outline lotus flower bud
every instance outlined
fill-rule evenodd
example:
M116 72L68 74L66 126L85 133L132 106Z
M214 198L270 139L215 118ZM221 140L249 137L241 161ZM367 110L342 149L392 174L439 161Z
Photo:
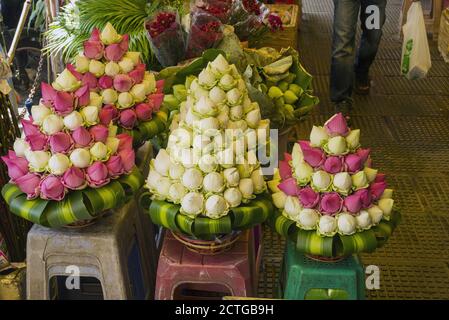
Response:
M236 83L235 79L230 75L229 74L225 74L220 80L218 86L225 90L225 91L230 90L235 87Z
M93 106L88 106L81 109L81 115L83 116L85 124L89 126L97 124L99 119L98 116L99 110L97 107Z
M122 58L126 51L126 50L123 49L121 44L110 44L112 45L108 45L105 49L104 55L107 61L118 61Z
M30 171L35 172L42 172L46 169L48 162L50 158L50 153L43 151L28 151L26 154L26 159L29 163L29 165Z
M181 201L187 193L187 189L180 183L175 183L171 185L170 186L168 192L168 197L173 203L177 204L181 202Z
M295 167L294 168L294 175L300 185L305 185L310 182L312 175L314 172L312 167L304 161L302 161Z
M357 154L361 159L361 163L363 164L368 160L370 153L370 149L359 149L357 150Z
M315 126L313 126L310 136L310 145L313 147L320 147L326 143L329 138L329 137L326 131L323 127Z
M109 155L109 151L110 152L107 147L103 142L97 142L91 147L90 152L91 156L94 161L100 160L102 161L107 159Z
M91 36L89 40L84 42L83 44L84 48L84 55L89 58L91 59L95 59L99 60L103 57L103 53L104 47L100 40L99 31L98 29L94 28L94 29Z
M184 174L185 170L183 166L179 164L171 163L170 164L168 174L171 180L177 180L181 179L183 174Z
M321 216L318 225L318 232L323 235L328 236L332 236L336 233L337 227L337 223L335 218L331 216L325 215Z
M320 195L311 188L309 187L308 187L300 189L297 193L297 194L303 207L308 208L312 208L316 207L319 202L320 198Z
M209 89L213 87L216 83L217 81L214 74L206 69L203 69L198 76L198 83L205 88Z
M15 152L18 157L24 157L26 152L29 151L30 151L30 146L25 140L17 137L13 145L13 148Z
M26 137L40 133L39 127L37 125L33 124L32 120L28 120L22 119L21 122L23 129L24 134Z
M127 58L128 58L136 65L140 63L140 52L137 52L129 51L125 53L124 57Z
M225 177L226 185L229 187L236 187L239 185L240 179L239 173L237 169L235 168L228 168L223 171L224 179Z
M378 207L382 210L384 216L390 216L393 208L394 200L390 198L386 198L388 199L380 199L378 203Z
M208 154L206 154L201 157L199 162L198 165L201 171L202 171L205 173L210 173L217 170L218 166L215 156Z
M240 105L239 105L232 107L229 111L229 115L230 119L234 121L242 119L243 115L243 107Z
M46 117L43 121L42 125L42 129L45 134L50 135L54 134L62 130L64 126L64 124L62 118L57 115L53 114L51 114Z
M340 155L344 154L347 150L347 147L345 138L341 136L337 136L333 137L328 140L327 147L330 153L334 155Z
M132 95L128 92L123 92L119 94L118 99L119 108L125 109L131 107L133 104L134 106L134 99Z
M300 190L294 178L289 178L285 180L278 184L278 188L282 191L287 195L292 196L296 196L299 192Z
M240 104L242 101L242 95L241 91L237 88L234 88L232 89L226 93L227 101L229 105L234 106Z
M54 103L54 109L57 114L63 116L68 114L72 112L74 108L73 106L74 104L74 98L72 94L67 92L61 92L57 91Z
M319 170L312 175L312 183L315 188L319 191L323 191L328 190L329 187L332 181L331 176L327 173L325 171Z
M367 189L359 189L361 190L357 190L353 195L355 195L359 196L362 204L362 209L365 209L370 207L372 203L372 197L371 192Z
M373 182L375 180L378 170L367 167L365 167L363 171L364 171L369 182Z
M263 174L262 175L262 170L259 168L251 173L251 177L253 184L254 188L254 192L255 194L259 194L263 192L267 189Z
M84 73L88 72L90 59L85 56L80 54L81 55L76 56L75 59L75 63L76 71L81 72L79 73Z
M137 64L135 68L135 69L128 73L128 74L130 77L134 82L136 84L142 83L144 89L147 90L145 86L142 82L144 78L145 70L145 64ZM185 94L187 94L185 90L184 88ZM152 92L149 92L145 94L148 94ZM185 97L184 99L181 100L185 100ZM175 91L175 86L174 89Z
M111 178L117 178L125 172L122 160L120 156L121 155L114 155L109 158L109 160L105 163L108 170L109 176Z
M232 149L230 148L226 148L228 149L221 150L216 153L216 155L215 155L218 162L223 168L229 168L233 166L234 164L234 153Z
M344 235L349 235L354 234L356 230L357 224L356 218L350 214L346 213L342 213L342 214L338 216L337 220L338 232Z
M222 192L225 186L223 176L219 173L215 172L211 172L206 175L203 180L203 188L205 192L209 192L216 193Z
M368 186L368 180L366 175L364 171L360 171L358 172L352 176L352 181L353 185L356 189L360 189L365 188Z
M57 153L53 155L49 158L48 165L48 170L49 170L51 174L57 175L61 175L69 168L71 164L69 158L65 155L61 153Z
M356 130L351 130L347 136L346 135L346 140L348 147L352 150L353 150L357 149L360 145L359 141L360 135L360 130L358 129L354 129Z
M334 189L334 190L340 192L344 194L347 194L350 190L352 186L352 180L350 175L346 172L341 172L334 175L333 183Z
M311 230L315 229L320 217L317 211L313 209L305 208L301 210L297 219L298 222L304 230Z
M113 78L107 75L102 75L98 81L98 84L101 89L108 89L112 87L113 83Z
M371 220L374 225L377 225L381 220L383 216L383 211L378 206L374 205L367 210L370 216Z
M111 151L111 154L115 154L118 150L119 145L120 141L118 138L114 137L107 137L106 140L106 144L107 148Z
M98 108L99 110L102 106L103 102L103 97L98 94L97 93L92 91L89 95L90 97L89 106L94 106Z
M89 72L93 74L94 76L98 78L102 76L104 74L105 70L105 66L102 62L95 60L91 60L89 64Z
M213 117L209 117L207 118L202 119L197 123L199 131L206 135L207 136L214 136L219 128L219 124L217 119Z
M95 141L99 141L105 143L108 136L108 128L104 125L99 124L92 127L91 127L89 131Z
M240 179L239 184L239 189L242 194L243 199L253 199L254 197L254 188L253 184L252 179L248 178L243 178L245 179Z
M113 104L117 101L118 97L118 95L116 91L114 89L110 88L102 91L102 99L104 104Z
M230 67L228 62L227 61L223 56L224 55L219 54L210 64L210 65L214 70L220 74L228 73L230 71Z
M202 213L204 209L204 199L203 195L197 192L189 192L189 193L185 195L181 202L181 213L191 216L196 216Z
M73 131L72 134L72 138L75 143L76 147L87 147L92 141L93 140L91 135L87 129L83 127L79 127Z
M40 105L36 105L32 106L31 110L31 114L33 119L33 122L38 125L41 125L43 121L45 118L46 117L51 114L51 110L49 108L42 104L38 104Z
M310 147L310 145L308 141L299 141L299 145L303 156L305 161L311 165L313 167L318 167L322 165L326 159L326 158L323 151L322 150L318 148L314 148ZM292 151L292 161L294 161L294 155Z
M111 23L108 22L101 33L100 36L101 41L106 45L112 44L120 42L122 38L117 32L114 28Z
M63 132L59 132L49 137L49 142L50 148L53 154L54 153L67 153L73 146L73 142L70 135L67 133Z
M110 179L108 170L105 164L101 162L97 161L98 162L95 162L90 166L86 169L86 176L89 186L93 188L98 188L103 186L109 183Z
M298 197L294 196L287 196L286 199L284 206L284 213L291 219L296 221L301 210L303 209L299 201Z
M341 158L334 156L329 156L325 161L323 167L326 172L333 174L335 174L343 170L343 162Z
M170 166L171 162L170 160L170 156L165 149L160 149L155 159L154 160L154 167L157 172L163 176L168 176Z
M320 206L320 210L322 214L330 215L334 215L340 212L342 208L343 205L343 201L339 195L339 194L334 192L330 192L323 195L321 199Z
M86 168L90 165L91 161L91 156L89 151L85 149L79 148L74 150L73 150L71 154L70 155L70 160L75 167L80 168Z
M73 190L79 190L84 189L87 185L87 181L86 183L84 171L80 169L75 167L71 167L66 171L65 172L61 180L62 184L66 187Z
M142 121L147 121L151 119L152 118L153 108L151 104L147 103L141 103L137 105L136 104L135 111L138 119Z
M118 128L116 125L109 124L108 127L108 136L111 137L115 137L117 136L117 132ZM130 135L129 135L125 133L126 134L121 134L124 136L130 137ZM132 140L132 138L129 139Z
M145 90L145 94L147 95L153 93L154 93L155 89L155 80L153 81L148 80L144 79L145 80L142 80L141 84L143 84Z
M86 86L90 89L88 90L96 90L98 85L98 82L96 76L89 72L86 72L83 76L81 83L82 83L82 86Z
M277 209L284 209L287 196L281 191L280 191L272 194L272 197L273 203Z
M286 160L282 160L280 161L279 162L279 173L282 180L285 180L292 177L292 169L289 164ZM303 171L298 168L299 173L303 173ZM312 169L312 172L309 174L311 175L313 171ZM298 177L295 176L299 181ZM310 176L309 177L310 179Z
M347 125L346 121L342 113L338 113L333 116L327 121L326 122L324 126L327 132L331 137L338 136L345 136L349 133L349 129Z
M239 130L243 132L247 130L248 129L248 125L246 121L244 120L238 120L236 121L228 121L227 129L230 129L235 131L239 131Z
M364 210L362 210L355 218L357 223L357 227L360 229L365 230L370 228L372 223L371 218L368 211Z
M393 190L391 189L385 189L381 197L381 199L388 199L392 198L393 192Z
M133 82L131 78L128 75L124 74L120 74L116 76L115 77L113 83L115 89L120 92L128 92L131 88L133 84Z
M109 61L105 66L105 73L107 76L114 77L118 75L119 75L120 71L120 67L119 66L116 62L112 61Z
M224 193L224 198L227 202L231 208L233 208L237 207L241 204L242 200L242 194L238 188L228 188Z
M8 170L8 174L12 182L17 182L15 181L28 173L28 161L25 159L17 156L13 151L9 150L7 155L6 156L2 156L1 158L6 165ZM26 151L28 152L26 153L30 152L32 151Z
M66 190L63 184L62 183L60 178L50 175L41 180L40 185L40 194L42 199L47 200L61 201L64 197L66 192Z
M133 86L130 92L133 97L135 102L141 102L145 100L146 98L144 85L139 83Z
M225 199L222 196L218 195L212 195L206 200L205 205L205 215L210 218L213 219L217 219L227 214L229 210L229 206Z
M128 58L122 58L122 60L118 63L120 68L123 73L128 73L133 70L135 66L132 60Z
M209 97L212 101L213 103L218 104L225 103L227 98L226 94L222 89L217 86L216 86L212 88L209 93Z
M195 168L188 168L184 173L181 180L183 185L189 190L193 191L201 188L203 181L203 177L201 171Z
M126 110L121 111L119 121L123 128L128 129L132 129L135 125L137 122L137 116L134 110L130 109L126 109Z
M99 115L99 119L100 123L106 126L108 125L119 116L118 110L116 109L114 105L110 104L108 105L106 105L100 110Z
M72 92L79 88L81 85L81 81L78 81L74 75L67 69L63 69L65 70L60 74L58 76L54 82L52 84L53 88L59 91Z
M373 198L377 200L378 199L380 199L385 190L387 186L386 182L384 181L380 181L382 182L376 182L372 183L370 187L370 191L372 195Z
M39 195L40 189L39 191L39 186L41 179L40 175L35 173L26 173L26 174L16 179L15 178L15 183L19 188L21 191L27 194L27 199L30 200L35 198Z
M133 169L135 166L135 153L133 149L126 149L128 150L123 150L119 152L123 165L124 170L126 174L130 173Z
M350 154L345 157L345 163L347 167L348 172L353 173L354 173L360 170L362 166L361 158L356 154Z

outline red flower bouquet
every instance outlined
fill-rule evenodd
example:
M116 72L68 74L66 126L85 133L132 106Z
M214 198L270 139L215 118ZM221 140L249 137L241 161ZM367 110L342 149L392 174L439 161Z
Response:
M219 43L223 36L222 30L223 26L220 20L214 16L206 12L199 10L191 12L191 23L190 30L187 42L186 58L200 57L204 50L215 47Z

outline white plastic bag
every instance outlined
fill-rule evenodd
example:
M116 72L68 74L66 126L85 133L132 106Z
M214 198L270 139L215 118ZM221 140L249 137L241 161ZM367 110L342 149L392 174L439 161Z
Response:
M401 65L401 74L405 76L408 79L418 79L426 77L426 75L431 66L431 60L425 25L424 17L422 7L420 2L413 2L408 11L407 16L407 21L403 28L404 39L403 41Z

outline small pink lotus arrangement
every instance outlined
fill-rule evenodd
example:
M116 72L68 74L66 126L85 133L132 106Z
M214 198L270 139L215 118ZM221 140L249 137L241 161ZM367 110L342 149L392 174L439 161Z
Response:
M310 141L299 141L294 146L291 154L286 154L284 160L279 162L279 169L269 184L274 204L279 210L273 221L273 226L283 235L294 238L297 243L297 247L306 253L327 256L343 255L373 250L384 243L395 227L400 217L399 212L393 207L392 190L388 189L385 175L373 168L369 149L361 148L359 141L360 129L351 130L347 125L344 117L340 112L331 118L322 126L313 126L310 136Z

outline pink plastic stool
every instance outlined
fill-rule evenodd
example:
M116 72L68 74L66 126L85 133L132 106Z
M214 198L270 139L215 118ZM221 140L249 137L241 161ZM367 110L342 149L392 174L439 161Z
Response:
M162 247L158 265L155 296L155 300L186 299L220 299L225 295L242 296L253 296L256 271L256 262L254 246L253 230L243 231L239 239L231 249L222 254L213 256L201 255L190 251L173 237L171 233L167 231Z

